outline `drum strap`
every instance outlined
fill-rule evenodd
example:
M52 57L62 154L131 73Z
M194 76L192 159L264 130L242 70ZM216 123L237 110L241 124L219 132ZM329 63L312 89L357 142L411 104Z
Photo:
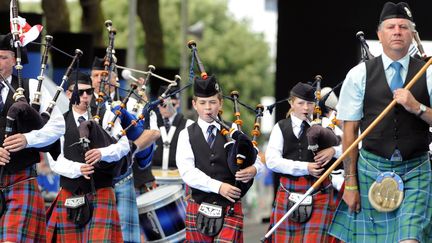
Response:
M175 132L176 131L176 127L175 126L171 126L168 132L168 134L165 127L164 126L160 126L162 127L159 127L163 144L163 148L162 165L162 169L164 170L168 169L169 159L170 149L170 145Z

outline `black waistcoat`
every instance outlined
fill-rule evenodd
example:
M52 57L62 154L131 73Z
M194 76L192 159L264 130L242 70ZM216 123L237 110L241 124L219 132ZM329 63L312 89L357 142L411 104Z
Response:
M189 139L195 159L195 167L214 179L233 185L235 184L235 177L230 171L227 162L227 155L224 148L224 144L226 143L226 139L218 132L211 150L208 145L201 129L196 122L188 127ZM201 202L216 203L222 206L226 206L231 203L220 194L204 192L200 190L192 188L192 197L199 205Z
M169 157L169 161L168 166L171 168L177 168L176 163L176 151L178 138L180 131L184 129L186 125L186 121L187 121L182 114L177 114L174 119L172 125L176 127L176 129L174 133L170 144ZM152 162L152 166L161 167L162 167L163 148L163 144L162 137L160 137L156 142L157 148L154 155L153 156ZM158 127L160 127L164 126L162 119L158 119Z
M314 162L313 156L314 157L313 153L308 149L308 143L306 135L306 131L304 131L299 139L294 135L292 127L292 121L290 117L278 122L280 128L284 139L284 142L282 154L283 158L292 160L308 162ZM293 179L297 178L291 175L285 174L280 175L286 177Z
M84 156L84 151L80 145L69 146L74 143L79 141L79 132L72 112L66 112L64 115L66 127L66 132L64 136L64 158L77 162L85 163ZM115 172L116 163L109 163L102 161L97 163L95 167L95 171L93 175L94 180L96 189L101 188L107 187L111 187L113 183L113 179ZM91 191L90 180L84 178L83 176L73 179L62 176L60 178L60 186L74 193L87 193Z
M396 105L372 131L365 138L362 143L363 148L375 154L385 158L390 158L396 148L400 149L403 160L410 159L428 151L429 140L428 137L428 124L413 114L407 111L400 105ZM394 98L386 79L381 56L366 62L366 68L367 72L363 111L364 115L360 125L361 131L364 131ZM426 82L426 76L424 73L410 90L416 100L425 105L429 106L430 102ZM425 63L421 60L410 58L409 67L406 79L404 87Z
M7 173L14 173L30 166L39 162L40 158L38 150L35 148L27 148L17 152L11 153L10 158L10 162L4 166ZM2 113L1 111L0 124L0 144L2 145L4 140L5 134L6 119L7 113L10 107L14 102L13 97L13 93L9 90L7 98L4 104L5 104ZM29 102L29 79L23 79L24 93L27 102ZM16 76L12 76L12 80L11 85L14 89L18 89L18 80ZM13 133L18 133L23 131L15 131Z

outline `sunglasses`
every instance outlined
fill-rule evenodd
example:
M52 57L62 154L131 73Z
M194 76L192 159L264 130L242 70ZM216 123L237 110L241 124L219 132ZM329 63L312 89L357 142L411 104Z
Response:
M85 93L84 92L88 95L92 95L94 92L94 88L89 88L87 89L79 89L78 92L79 96L81 96ZM73 90L70 90L68 91L73 92Z

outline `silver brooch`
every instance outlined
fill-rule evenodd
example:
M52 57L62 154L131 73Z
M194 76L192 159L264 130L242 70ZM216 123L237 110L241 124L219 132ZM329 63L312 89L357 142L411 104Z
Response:
M405 10L407 15L411 18L412 18L412 16L411 11L407 8L409 7L404 7L404 11Z

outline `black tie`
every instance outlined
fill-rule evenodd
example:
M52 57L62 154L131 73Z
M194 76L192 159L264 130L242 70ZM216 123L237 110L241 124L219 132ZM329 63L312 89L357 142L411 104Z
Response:
M210 125L207 130L207 135L208 135L207 140L208 146L209 144L210 148L212 148L215 138L215 136L213 132L213 131L215 127L215 125Z
M1 81L0 84L0 112L3 110L4 106L3 98L2 98L1 94L3 87L4 89L4 85Z
M87 120L82 116L81 115L78 119L79 124L80 124L85 121Z
M164 125L166 129L166 132L168 132L170 128L171 125L170 122L169 118L163 118Z
M303 132L307 130L308 127L309 129L310 125L305 121L303 121L300 127L300 130L298 138L300 138L302 136Z

